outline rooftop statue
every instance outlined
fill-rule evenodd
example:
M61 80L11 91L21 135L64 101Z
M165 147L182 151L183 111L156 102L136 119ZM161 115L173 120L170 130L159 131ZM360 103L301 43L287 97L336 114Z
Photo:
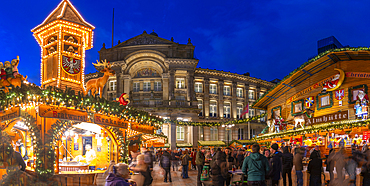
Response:
M109 77L115 75L115 71L111 69L112 64L111 64L105 60L100 62L99 63L98 59L96 64L93 63L93 64L97 69L101 67L103 67L103 69L99 71L104 74L103 77L98 78L89 80L86 84L86 89L85 94L87 94L91 89L91 93L94 97L95 95L97 90L98 94L100 91L100 97L102 97L103 88L106 83L107 82Z
M27 76L25 77L22 75L18 73L19 56L17 56L17 59L13 59L10 63L10 61L5 61L4 63L0 62L0 71L1 69L0 78L1 76L0 83L0 88L4 88L4 92L9 92L9 88L10 86L17 87L21 87L22 82L26 80L27 78Z

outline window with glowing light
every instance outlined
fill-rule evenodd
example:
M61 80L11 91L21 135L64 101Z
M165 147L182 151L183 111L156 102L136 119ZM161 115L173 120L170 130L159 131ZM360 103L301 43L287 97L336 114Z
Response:
M238 97L242 98L243 96L243 89L241 88L237 88L236 92L237 96Z
M185 79L183 78L176 78L176 88L180 89L184 89L185 87Z
M223 93L224 95L229 96L231 95L231 90L230 86L224 86Z
M133 85L133 92L139 92L140 90L140 83L138 82L134 82Z
M184 127L182 126L178 126L176 127L177 129L177 136L176 134L177 140L184 140Z
M112 80L110 81L109 82L109 91L116 91L117 83L117 81L116 80Z
M215 84L210 84L209 87L210 90L209 91L210 94L217 94L217 85Z
M151 83L149 82L144 82L143 85L143 91L145 92L149 92L151 89Z
M195 85L195 92L198 93L202 93L203 91L203 84L200 82L196 82Z

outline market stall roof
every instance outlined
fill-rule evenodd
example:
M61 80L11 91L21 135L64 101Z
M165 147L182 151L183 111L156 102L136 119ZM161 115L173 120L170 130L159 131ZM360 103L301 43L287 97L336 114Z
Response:
M225 146L226 144L225 142L221 141L198 141L199 146Z
M245 145L251 145L257 142L254 140L234 140L230 142L229 145L229 146L233 144L234 142L238 144Z
M178 143L177 142L176 147L181 148L186 148L193 147L193 145L189 143Z
M370 60L370 48L366 47L358 47L356 48L346 48L332 49L322 53L304 63L298 68L293 71L256 101L252 106L252 108L261 109L266 109L268 105L292 89L298 86L308 78L314 75L328 67L340 61L345 60L354 60L365 59Z

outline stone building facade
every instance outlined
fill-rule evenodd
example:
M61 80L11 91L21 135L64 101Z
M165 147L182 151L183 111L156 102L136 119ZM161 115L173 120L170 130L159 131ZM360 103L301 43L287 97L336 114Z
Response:
M137 36L108 49L104 46L99 52L101 60L106 60L112 63L112 69L116 71L116 76L110 77L102 93L106 99L115 99L123 93L129 94L131 102L129 105L172 120L204 122L225 121L240 118L241 113L247 104L251 104L276 84L270 82L244 75L221 71L197 68L199 60L194 58L194 46L189 38L187 45L174 42L173 38L169 40L161 38L154 32L149 34L145 32ZM173 149L178 144L188 144L196 147L198 140L231 142L232 140L247 139L261 132L266 125L264 117L258 121L241 124L231 127L223 127L177 126L173 123L162 125L162 132L168 136L168 142ZM261 114L266 111L250 109L249 113L242 118ZM86 80L98 77L102 75L98 72L86 75Z

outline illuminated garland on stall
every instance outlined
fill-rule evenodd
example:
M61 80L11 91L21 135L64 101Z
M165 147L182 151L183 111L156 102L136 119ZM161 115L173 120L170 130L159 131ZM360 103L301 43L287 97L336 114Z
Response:
M129 140L127 138L126 133L124 136L123 134L120 129L121 128L113 127L108 127L106 128L110 129L117 139L117 140L119 147L120 158L119 161L120 162L128 163L129 156L128 154L128 150Z
M77 110L93 111L93 112L110 115L114 115L121 119L125 119L127 121L136 122L142 124L154 126L154 124L162 124L163 120L156 116L152 116L147 112L143 111L130 107L121 105L117 102L107 100L98 96L91 96L83 95L80 91L76 94L71 88L67 88L64 90L54 87L49 87L45 89L41 89L39 86L33 85L29 85L23 84L21 88L14 88L8 93L0 92L0 109L4 110L11 107L16 105L23 106L32 103L41 103L46 104L52 106L60 106L73 107Z
M253 118L239 119L229 121L219 122L190 122L174 120L170 120L168 119L163 122L166 123L175 123L176 125L180 125L197 126L209 126L209 127L213 126L217 126L233 124L248 123L246 122L254 121L266 116L268 114L266 113L260 115L252 117Z
M338 129L349 129L355 127L362 127L369 126L370 122L370 119L362 121L363 120L350 120L338 122L334 122L321 124L312 126L310 128L294 130L295 131L289 131L278 133L271 134L267 134L253 138L255 140L261 140L278 138L290 136L302 135L312 133L317 133L320 131L328 131Z

